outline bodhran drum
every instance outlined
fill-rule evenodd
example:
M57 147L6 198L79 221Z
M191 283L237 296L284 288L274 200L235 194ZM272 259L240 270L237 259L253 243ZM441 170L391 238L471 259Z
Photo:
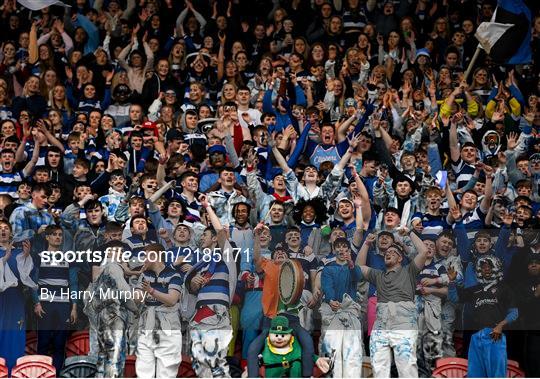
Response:
M303 291L305 282L304 273L301 264L296 260L288 260L283 262L280 269L279 280L279 292L281 301L286 305L294 304L300 299Z

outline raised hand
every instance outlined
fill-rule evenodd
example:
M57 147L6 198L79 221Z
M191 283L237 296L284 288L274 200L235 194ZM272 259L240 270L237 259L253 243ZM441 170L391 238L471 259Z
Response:
M495 111L492 116L491 119L491 121L495 123L504 120L504 114L503 112Z
M250 149L247 154L245 160L247 166L255 166L257 163L258 157L257 159L257 154L254 149Z
M483 166L483 170L486 176L488 177L493 175L494 169L490 165L484 164Z
M256 226L253 231L256 236L260 236L262 232L265 227L265 225L263 221L260 221Z
M226 38L226 34L222 32L219 32L218 35L219 42L220 46L225 46Z
M66 66L65 69L65 73L68 80L68 81L72 81L73 77L73 71L71 67L70 66Z
M462 216L461 211L459 205L454 205L450 210L450 212L452 216L455 220L460 220Z
M360 133L357 134L357 135L350 137L352 138L347 137L349 144L349 145L353 152L354 151L358 145L361 137Z
M201 194L198 199L198 200L201 204L203 208L208 208L210 205L208 201L207 195Z
M517 143L519 136L519 134L515 132L510 132L507 136L507 149L509 150L513 150L517 147Z
M369 233L371 234L368 234L364 242L365 243L369 246L372 246L374 242L375 242L377 237L376 236L374 233Z
M514 218L514 213L512 212L506 211L503 217L502 218L503 223L508 226L511 226L513 222Z

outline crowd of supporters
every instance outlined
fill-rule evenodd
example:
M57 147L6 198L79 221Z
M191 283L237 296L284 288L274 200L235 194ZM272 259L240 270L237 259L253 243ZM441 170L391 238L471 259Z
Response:
M114 345L124 353L136 354L138 376L175 376L182 353L191 357L198 376L227 376L247 361L249 376L258 375L257 357L264 346L270 320L280 313L287 316L301 345L303 376L311 375L313 352L333 358L333 376L360 377L363 356L370 356L376 377L388 375L395 364L399 376L430 376L439 357L467 356L475 375L495 374L495 360L517 359L529 376L540 376L540 191L540 120L539 93L540 15L535 0L527 3L533 15L530 64L502 65L482 50L468 70L477 48L476 27L492 18L498 3L486 0L75 0L33 11L13 0L2 0L0 18L0 354L11 368L24 353L26 331L38 331L38 353L52 355L58 372L63 367L66 341L72 329L90 329L91 354L101 358L100 376L122 376L124 358L107 356L103 346ZM131 252L119 273L104 260L44 261L43 251L104 251L113 247ZM93 308L82 296L59 296L61 289L83 293L99 287L124 288L146 296L141 304L120 302ZM279 296L279 266L289 258L300 262L305 281L300 301L284 305ZM153 262L144 262L150 251L168 251Z

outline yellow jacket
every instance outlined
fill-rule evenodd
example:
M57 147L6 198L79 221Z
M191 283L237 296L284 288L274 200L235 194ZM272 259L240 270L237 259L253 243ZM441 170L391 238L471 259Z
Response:
M477 116L479 111L479 109L478 104L474 101L469 101L471 102L467 102L467 114L473 118ZM442 103L440 108L440 112L441 116L446 117L450 117L452 114L451 110L451 106L448 105L445 98ZM455 102L460 103L464 101L460 99L456 99Z
M515 119L521 116L521 106L519 102L513 97L508 101L506 108L507 111L509 106L512 117L513 115ZM486 117L490 120L497 108L497 102L494 100L490 100L486 106L485 113Z

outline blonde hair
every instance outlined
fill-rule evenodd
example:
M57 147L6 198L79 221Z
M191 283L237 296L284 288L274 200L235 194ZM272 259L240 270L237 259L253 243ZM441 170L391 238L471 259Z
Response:
M22 91L22 95L23 97L27 97L31 95L28 91L28 83L32 80L37 80L38 82L38 89L37 93L39 93L40 80L39 77L32 75L27 79L25 83Z
M62 111L67 111L68 115L71 116L72 112L68 99L67 99L65 86L62 85L57 83L49 92L48 94L49 102L49 106L52 109L59 111L61 116L62 116ZM61 105L61 108L58 107L55 101L54 96L54 91L57 87L61 87L64 88L64 99Z

